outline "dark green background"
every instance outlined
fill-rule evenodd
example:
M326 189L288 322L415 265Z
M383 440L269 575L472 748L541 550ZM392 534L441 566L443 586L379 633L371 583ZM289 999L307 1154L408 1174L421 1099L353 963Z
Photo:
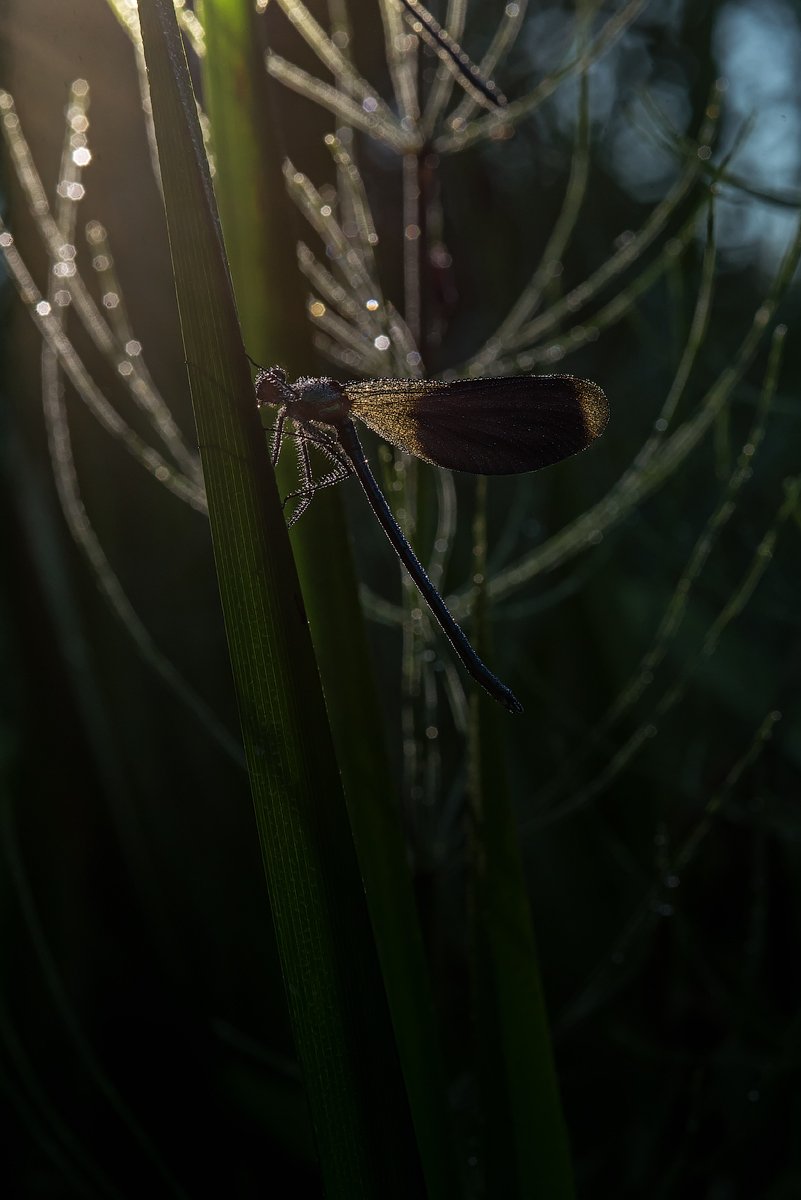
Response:
M783 480L799 471L799 288L794 287L778 315L791 331L766 436L734 514L693 588L687 613L652 691L582 762L576 759L649 645L694 543L717 503L752 418L765 364L764 347L719 426L664 485L591 549L494 610L492 663L524 700L526 717L504 728L508 776L517 811L580 1196L788 1198L801 1192L799 1149L799 713L798 513L782 524L773 558L755 593L707 662L698 656L706 629L739 586L784 497ZM38 342L10 287L3 291L0 628L0 885L2 889L0 1079L12 1195L170 1195L169 1175L188 1195L318 1194L274 951L262 938L266 900L246 779L147 667L105 605L58 512L38 398ZM621 233L638 227L671 184L676 165L642 178L649 144L639 113L639 93L682 98L686 134L696 131L711 83L721 72L720 23L744 15L719 134L724 148L754 107L758 119L737 171L752 184L799 192L798 105L789 75L782 108L780 60L759 61L775 32L791 53L801 42L796 5L651 3L604 76L598 75L589 197L553 296L605 261ZM149 167L130 47L100 0L67 7L27 2L6 5L2 72L48 188L55 182L68 80L82 74L93 86L85 214L108 225L129 312L150 368L183 429L192 432L165 232ZM83 498L100 539L155 642L234 733L237 723L205 523L164 495L75 403L73 433ZM440 172L446 243L453 259L442 343L431 348L431 374L466 360L503 316L534 265L561 207L573 133L565 109L551 102L509 140L444 161ZM524 514L508 560L535 546L601 497L625 470L646 437L674 376L698 290L703 220L697 245L642 298L630 317L557 367L597 379L609 395L613 417L602 443L582 458L538 476L489 484L490 554L516 504ZM402 797L457 1111L470 1113L472 1088L464 953L465 749L443 703L430 788ZM719 272L711 323L677 419L686 419L740 346L796 218L792 208L727 191L718 206ZM276 161L286 153L318 183L331 168L319 141L333 122L304 102L277 93L269 121ZM385 289L400 304L398 164L364 149L361 162L378 215ZM375 626L374 651L399 791L403 791L398 630ZM540 77L539 55L569 9L534 4L526 40L497 81L514 98ZM355 550L365 580L397 601L398 576L354 486L347 487ZM276 283L297 311L289 370L330 370L311 348L291 246L308 232L286 202L286 268ZM7 219L41 285L47 268L14 180L6 176ZM452 587L467 579L475 485L461 478ZM688 868L673 880L668 866L721 788L726 799ZM365 19L355 39L360 69L387 92L377 26ZM653 721L656 736L603 788L604 773L631 733ZM731 789L725 781L771 711L782 713L773 735ZM544 824L541 799L556 777L576 811ZM653 717L656 700L692 666L686 694L665 718ZM311 55L275 18L275 47L313 70ZM493 23L469 18L466 48L479 56ZM761 75L772 76L773 102L754 88ZM99 381L114 395L108 368L94 363Z

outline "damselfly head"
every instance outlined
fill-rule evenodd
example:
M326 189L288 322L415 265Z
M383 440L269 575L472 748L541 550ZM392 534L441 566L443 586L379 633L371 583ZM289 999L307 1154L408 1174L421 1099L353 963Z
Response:
M262 368L258 372L254 383L258 406L270 404L275 405L285 405L292 397L292 390L287 382L286 372L278 366L267 368Z

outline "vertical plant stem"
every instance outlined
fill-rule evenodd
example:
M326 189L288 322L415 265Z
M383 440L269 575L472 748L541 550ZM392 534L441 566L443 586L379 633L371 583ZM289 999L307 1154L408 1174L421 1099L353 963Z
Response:
M532 921L506 772L501 725L504 717L486 697L476 692L472 697L469 736L469 783L473 839L470 905L477 1069L483 1122L484 1161L487 1195L554 1200L572 1200L574 1190L568 1142L551 1048L549 1024L542 987ZM487 638L486 587L486 477L478 480L474 532L476 587L473 640L483 654Z
M243 350L189 76L171 0L141 0L140 9L179 308L208 497L215 557L259 835L292 1026L306 1087L327 1196L404 1197L418 1193L421 1186L418 1161L386 1005L304 612L274 481L265 467L264 445Z

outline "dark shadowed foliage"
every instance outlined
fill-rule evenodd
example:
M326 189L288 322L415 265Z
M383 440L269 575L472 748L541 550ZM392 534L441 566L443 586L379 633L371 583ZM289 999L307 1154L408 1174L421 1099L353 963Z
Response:
M225 248L180 248L180 224L210 203L165 161L164 103L181 70L149 86L130 4L8 0L1 15L0 118L3 133L0 448L0 880L3 918L0 1029L4 1179L14 1197L355 1196L346 1171L363 1170L362 1194L449 1197L780 1200L801 1194L797 1140L801 739L799 602L801 391L801 14L792 0L659 0L348 4L345 0L184 6L179 21L213 172ZM455 618L526 711L514 717L486 698L461 668L349 479L297 496L297 464L325 483L327 448L288 429L274 490L268 432L254 454L226 433L258 422L255 395L231 392L217 340L239 348L233 313L192 312L212 260L220 294L233 284L244 350L258 362L346 384L369 462L403 532ZM278 614L259 630L231 615L231 596L254 597L268 573L234 576L225 552L243 532L248 471L264 473L265 545ZM581 449L606 416L596 386L609 398L609 425L587 450L534 473L506 473ZM335 1163L338 1117L351 1121L354 1168ZM535 375L547 409L532 426L520 378ZM202 144L167 120L167 135L201 162ZM435 400L458 389L474 424ZM222 505L217 480L242 478Z

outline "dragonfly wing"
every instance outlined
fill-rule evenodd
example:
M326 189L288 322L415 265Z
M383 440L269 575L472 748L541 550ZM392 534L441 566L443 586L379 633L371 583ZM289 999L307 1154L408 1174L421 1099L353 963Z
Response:
M509 474L531 471L550 465L586 448L604 430L608 417L608 403L602 390L594 383L566 375L542 375L445 381L427 380L365 380L344 385L353 415L386 441L421 459L442 467L480 474Z

